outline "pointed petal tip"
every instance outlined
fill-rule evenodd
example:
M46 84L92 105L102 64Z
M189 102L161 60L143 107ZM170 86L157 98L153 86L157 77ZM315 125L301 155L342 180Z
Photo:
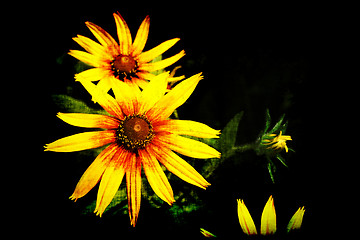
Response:
M76 197L73 193L69 198L69 199L74 201L75 203L77 201L78 197Z

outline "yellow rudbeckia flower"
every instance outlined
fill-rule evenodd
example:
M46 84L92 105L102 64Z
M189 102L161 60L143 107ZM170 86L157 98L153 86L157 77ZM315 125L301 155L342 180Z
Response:
M156 194L164 201L171 205L174 201L173 192L166 176L163 171L159 162L175 175L187 182L204 189L210 185L194 168L174 152L194 158L219 158L220 154L217 150L201 142L182 136L183 135L193 136L201 138L219 138L220 131L213 129L206 125L195 121L168 119L175 109L182 105L190 96L199 82L202 78L201 74L195 75L181 82L165 95L169 73L165 72L155 77L142 92L136 85L130 85L118 80L113 87L115 98L108 94L101 91L91 82L85 79L80 82L93 97L111 116L79 113L58 113L58 117L67 123L75 126L87 128L99 128L104 130L80 133L63 138L46 145L46 151L63 152L79 151L103 146L109 144L96 158L82 176L70 198L76 200L86 195L100 180L95 211L97 215L101 216L117 192L122 180L126 176L128 204L131 225L135 226L139 214L141 198L141 169L142 167L150 185Z
M157 70L163 69L173 64L185 55L184 50L173 56L157 62L150 62L155 58L165 52L181 39L178 38L170 39L147 51L143 52L148 36L150 23L150 19L148 15L142 23L139 28L134 41L132 41L132 37L127 24L119 13L113 13L115 19L119 43L107 32L99 26L90 22L85 23L98 41L98 43L84 36L78 35L72 39L74 40L88 52L76 50L71 50L68 54L93 67L80 73L75 76L76 80L83 79L90 81L99 81L97 86L107 92L113 85L114 81L132 82L143 88L148 84L148 80L154 79L155 75L151 73ZM179 77L174 80L182 79L185 77Z

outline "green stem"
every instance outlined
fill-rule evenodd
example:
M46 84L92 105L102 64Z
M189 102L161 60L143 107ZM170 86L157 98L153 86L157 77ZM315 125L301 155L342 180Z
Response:
M246 144L238 146L234 146L232 149L233 151L238 152L243 152L254 149L254 144L252 143L248 144Z
M255 145L254 143L250 143L248 144L241 145L239 146L235 146L228 150L226 153L222 154L222 157L225 159L230 157L237 153L243 152L254 149Z

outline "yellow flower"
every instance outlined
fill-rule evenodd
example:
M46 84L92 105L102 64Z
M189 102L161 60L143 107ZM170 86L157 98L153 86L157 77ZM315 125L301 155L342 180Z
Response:
M146 17L139 28L133 43L131 34L127 24L120 14L113 13L116 23L119 45L110 34L100 27L90 22L86 22L87 26L99 42L98 43L86 37L79 35L73 39L88 52L76 50L70 50L69 54L74 57L83 62L94 67L75 75L76 80L85 79L92 82L100 80L97 86L107 92L113 86L113 82L121 80L125 82L132 82L143 88L148 84L148 80L156 78L151 72L165 68L173 64L186 54L182 51L175 55L166 59L152 63L152 60L166 51L181 39L175 38L164 42L150 50L143 52L148 37L150 21L149 15ZM174 80L182 79L184 77L179 77Z
M267 148L269 149L271 148L277 150L281 150L285 148L285 151L288 152L288 148L285 141L292 140L290 135L282 135L282 131L280 131L279 135L275 134L270 134L266 136L270 138L271 139L264 139L263 142L264 145L272 145Z
M217 150L201 142L185 137L180 135L194 136L201 138L217 138L221 131L215 130L204 124L193 121L168 119L174 110L183 104L190 96L199 82L202 78L201 74L195 75L181 82L165 95L169 73L165 72L155 77L144 90L140 91L136 85L130 85L118 80L113 87L115 98L108 94L101 91L91 82L87 80L80 81L93 97L111 116L94 114L72 113L58 113L58 117L67 123L75 126L89 128L100 128L104 130L80 133L63 138L46 145L46 151L63 152L79 151L98 147L109 144L107 148L103 150L85 172L79 181L71 198L75 201L85 195L101 180L98 192L95 212L101 216L118 190L124 176L126 175L128 205L131 225L135 226L139 214L141 197L141 166L142 166L149 183L156 194L164 201L171 205L174 201L172 189L163 171L159 162L175 175L187 182L204 189L210 185L194 168L174 152L194 158L219 158L220 154Z
M277 231L276 222L276 215L273 198L274 197L270 196L263 210L261 218L261 224L260 233L263 235L268 235L273 234ZM244 233L248 235L252 235L257 234L257 230L256 230L254 222L247 208L242 200L238 198L238 216L240 225ZM287 227L287 231L294 229L299 229L301 226L304 213L304 207L302 207L294 214L289 223Z

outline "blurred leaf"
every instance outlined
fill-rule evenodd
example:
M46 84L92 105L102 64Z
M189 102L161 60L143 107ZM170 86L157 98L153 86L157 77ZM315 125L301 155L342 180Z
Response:
M150 62L150 63L154 63L162 60L162 55L160 55L158 56L151 61ZM165 71L164 69L161 69L151 72L152 74L157 75L158 75Z
M238 130L239 124L242 118L244 112L243 111L241 112L236 114L227 124L222 131L222 133L219 140L220 147L220 151L222 154L223 158L226 158L232 155L233 155L233 148L235 145Z
M278 156L276 156L279 161L286 167L288 167L284 158L279 154L276 155Z
M269 134L273 134L272 133L280 131L280 128L284 127L285 124L287 124L286 122L283 126L282 123L285 116L285 114L283 114L280 118L279 120L275 125L269 132Z
M274 163L272 162L270 158L268 158L268 162L267 166L270 176L271 179L273 183L275 183L274 176L275 170L276 172L276 167Z
M61 95L52 95L52 98L55 103L61 110L61 111L75 113L84 113L95 114L110 115L104 110L100 110L94 109L90 107L85 103L82 101L69 96L60 94Z
M265 120L265 126L264 133L266 133L270 126L271 122L271 118L270 114L269 109L266 109Z

